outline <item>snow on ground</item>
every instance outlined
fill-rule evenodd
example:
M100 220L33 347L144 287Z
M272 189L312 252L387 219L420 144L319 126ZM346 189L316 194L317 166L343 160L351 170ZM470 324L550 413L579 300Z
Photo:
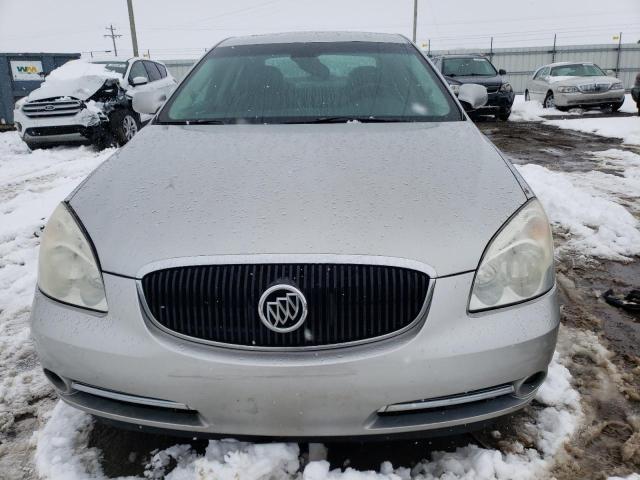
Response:
M545 120L544 123L550 125L563 129L568 129L580 131L606 137L620 138L625 144L640 145L640 117L636 116L628 117L587 118L555 120Z
M635 200L640 198L640 155L617 149L592 154L601 161L603 166L613 170L611 174L598 171L568 173L550 170L539 165L531 164L517 166L519 171L530 185L543 204L551 222L566 229L572 237L562 248L596 257L626 261L631 256L640 254L640 223L629 210L634 210L634 205L626 205L629 199ZM638 201L632 202L637 209Z
M547 109L542 107L541 103L534 101L525 102L523 95L517 95L513 105L510 120L515 121L539 121L559 128L575 130L590 133L601 136L616 138L620 138L624 143L636 145L640 145L640 117L636 116L603 117L597 118L582 118L587 115L600 113L600 110L589 110L573 109L567 112L562 112L556 109ZM630 113L638 112L630 95L626 95L624 104L620 111ZM574 116L574 118L554 120L541 118L550 115Z
M47 396L51 390L38 365L29 335L28 316L35 286L37 257L40 230L55 207L83 178L112 152L108 151L97 153L85 147L77 148L61 148L31 153L14 132L0 134L0 438L13 424L16 418L27 414L38 415L33 406L36 400ZM8 445L0 440L0 472L11 451L3 450Z
M578 116L582 114L582 110L577 109L572 112L563 112L554 108L544 108L540 102L536 101L525 101L524 96L522 95L516 95L512 107L512 112L509 118L510 121L542 121L542 115L565 115L569 114Z

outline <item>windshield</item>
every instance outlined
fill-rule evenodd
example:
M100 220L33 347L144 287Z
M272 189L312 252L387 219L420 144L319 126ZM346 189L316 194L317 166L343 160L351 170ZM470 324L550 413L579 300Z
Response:
M114 72L124 76L127 68L127 62L99 61L95 61L90 63L103 65L106 69Z
M447 89L437 77L424 57L411 46L399 43L355 42L315 42L317 43L262 44L215 48L205 57L182 84L160 113L157 123L300 123L362 121L433 121L462 120L462 115Z
M452 77L459 76L497 76L497 71L488 60L484 58L469 57L467 58L452 58L443 60L443 75Z
M600 68L593 64L574 64L570 65L565 65L552 68L550 75L555 77L556 76L605 76L605 74Z

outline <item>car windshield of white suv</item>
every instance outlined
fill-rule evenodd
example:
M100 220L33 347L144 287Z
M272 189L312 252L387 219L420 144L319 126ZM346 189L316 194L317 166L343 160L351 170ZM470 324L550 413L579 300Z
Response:
M380 122L450 121L463 119L462 113L445 86L422 55L412 47L399 43L357 42L316 43L244 45L214 48L200 63L182 84L160 113L157 123L336 123L352 121Z
M486 58L478 58L471 57L467 58L459 58L443 59L443 75L451 77L462 76L496 76L498 73L491 63Z
M105 69L119 74L124 76L128 66L127 62L102 61L95 61L90 63L103 65Z
M554 77L559 76L607 76L600 68L595 65L591 64L573 64L571 65L565 65L552 68L550 75Z

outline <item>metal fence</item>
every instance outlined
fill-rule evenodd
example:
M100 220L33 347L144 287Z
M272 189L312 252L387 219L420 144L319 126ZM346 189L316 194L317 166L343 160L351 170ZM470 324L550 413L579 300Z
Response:
M602 44L555 47L534 47L512 48L483 49L477 50L469 49L433 50L428 52L430 56L445 54L476 53L489 57L496 68L506 70L508 79L517 93L524 92L527 81L537 68L546 64L563 61L593 62L606 71L611 70L615 72L627 89L632 88L636 73L640 73L640 44L624 44L620 45Z
M523 93L528 79L538 67L549 63L563 61L594 62L604 70L613 70L628 90L632 87L636 74L640 72L640 44L625 44L619 45L593 44L587 45L556 47L524 47L520 48L472 49L434 50L427 52L431 57L441 54L474 53L485 55L491 59L495 66L506 70L508 79L517 93ZM183 78L196 60L186 59L184 60L168 60L164 61L173 76L179 80Z

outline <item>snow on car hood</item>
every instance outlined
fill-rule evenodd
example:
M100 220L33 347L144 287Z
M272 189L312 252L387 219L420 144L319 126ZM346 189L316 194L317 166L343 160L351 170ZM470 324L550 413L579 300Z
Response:
M106 69L104 65L91 63L81 60L73 60L54 70L48 75L40 87L29 94L28 101L57 97L73 97L82 100L86 100L90 97L103 86L106 80L113 79L118 81L122 80L122 76L115 72Z
M104 271L135 277L150 263L181 257L245 254L312 254L373 255L402 258L422 262L443 275L475 269L490 238L526 199L510 168L470 121L433 123L182 126L152 125L145 127L136 137L92 174L69 199L93 241Z

